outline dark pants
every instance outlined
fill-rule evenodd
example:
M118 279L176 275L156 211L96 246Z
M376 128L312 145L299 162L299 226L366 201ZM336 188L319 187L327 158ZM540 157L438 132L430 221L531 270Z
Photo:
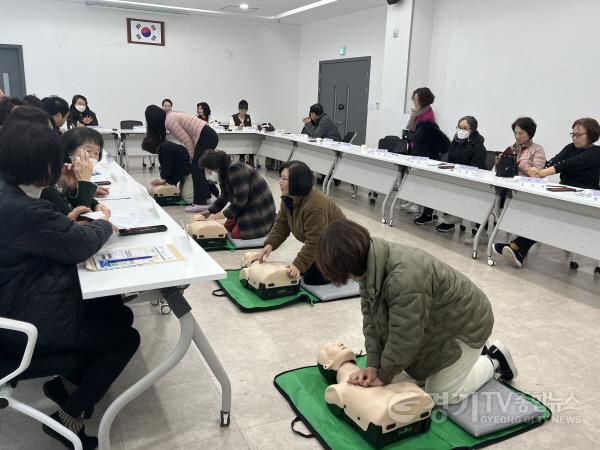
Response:
M321 285L330 284L330 281L325 278L322 274L314 262L309 268L303 275L303 279L305 284L310 285Z
M425 208L424 207L422 215L423 214L428 216L432 216L434 211L432 208Z
M518 248L519 252L524 256L528 253L531 248L537 241L536 241L522 237L518 237L512 241Z
M79 417L86 410L94 406L105 394L111 385L127 365L137 350L140 344L140 335L132 326L133 322L133 314L129 307L124 305L120 296L114 296L84 301L84 315L79 336L71 344L48 348L36 348L36 353L41 355L62 354L78 354L81 358L80 370L76 373L61 373L78 386L78 389L73 393L64 405L63 411L73 417Z
M198 168L198 162L206 149L216 149L219 141L218 135L210 126L206 125L202 129L199 139L196 145L191 167L192 177L194 188L194 196L193 203L199 205L206 205L211 196L210 186L206 178L204 168Z

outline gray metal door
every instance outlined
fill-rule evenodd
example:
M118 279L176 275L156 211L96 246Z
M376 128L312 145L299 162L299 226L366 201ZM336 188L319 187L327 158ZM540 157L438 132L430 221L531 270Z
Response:
M342 137L349 131L355 131L357 135L353 143L360 145L365 143L368 108L368 94L370 75L370 57L363 57L324 61L320 61L319 82L319 101L323 106L325 111L334 121Z
M14 45L6 45L0 44L0 88L7 96L24 97L26 94L22 46Z

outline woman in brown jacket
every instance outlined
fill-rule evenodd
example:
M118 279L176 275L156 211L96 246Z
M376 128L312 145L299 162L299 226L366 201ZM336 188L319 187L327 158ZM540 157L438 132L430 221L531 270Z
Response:
M221 194L203 215L216 219L227 218L225 226L234 239L254 239L266 236L269 232L275 220L275 205L273 196L266 182L256 169L242 162L232 162L231 158L221 150L205 150L197 165L206 171L207 180L217 174L221 189Z
M298 161L289 161L281 166L279 182L282 194L282 203L275 223L267 238L260 257L260 263L285 241L291 232L295 238L304 244L301 250L289 268L289 277L295 278L302 274L306 284L315 285L321 285L330 283L321 273L315 264L317 246L321 233L332 221L344 217L343 213L331 198L322 193L314 187L314 177L312 171L305 163Z

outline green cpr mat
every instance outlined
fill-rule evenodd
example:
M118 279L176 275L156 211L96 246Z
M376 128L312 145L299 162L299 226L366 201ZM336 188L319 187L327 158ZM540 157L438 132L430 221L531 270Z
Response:
M301 287L297 295L287 296L269 300L264 300L241 284L239 277L240 270L228 270L226 279L217 281L220 288L212 292L214 296L221 297L227 297L237 305L241 310L246 312L251 311L277 309L295 303L303 302L312 304L321 301L315 296Z
M266 240L266 236L261 238L247 240L237 239L232 238L230 233L227 233L227 237L224 241L224 243L217 243L216 240L214 246L210 243L201 245L207 252L216 251L222 251L227 250L232 251L239 250L262 249L264 246L264 241Z
M277 375L274 380L275 386L288 402L298 417L292 424L292 429L296 421L301 420L311 432L313 436L308 436L294 430L298 435L317 438L324 448L335 450L369 450L373 448L359 433L355 428L342 418L333 414L325 403L324 394L328 384L315 365L288 371ZM517 400L539 410L539 416L489 434L478 437L473 436L445 416L445 412L440 409L433 410L431 425L427 432L409 437L401 441L382 447L387 450L441 450L481 448L504 440L530 430L544 423L551 418L551 412L547 407L529 395L521 392L509 385L502 383L502 385L514 393ZM367 360L365 356L360 356L357 362L363 368ZM483 410L480 414L487 413Z

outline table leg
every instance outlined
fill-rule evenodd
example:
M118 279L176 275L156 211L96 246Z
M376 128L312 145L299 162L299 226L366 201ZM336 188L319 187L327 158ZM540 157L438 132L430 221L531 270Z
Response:
M405 171L403 174L402 172L400 183L398 187L398 192L390 208L389 221L389 227L393 226L394 212L397 203L400 198L402 187L406 179L407 174Z
M179 340L175 348L165 361L124 392L116 399L111 404L102 417L98 434L99 450L110 450L110 430L113 422L119 412L130 402L154 384L180 362L184 357L193 341L198 347L213 372L221 384L222 388L222 399L221 426L228 426L230 422L229 418L231 401L231 386L229 378L196 321L192 315L190 306L183 296L184 287L161 289L161 293L168 303L180 323L181 331Z
M478 254L478 247L480 240L482 234L483 234L487 227L488 222L490 217L493 213L497 202L497 198L495 198L487 213L484 220L482 220L474 238L472 258L477 260Z
M496 264L492 256L493 252L493 245L501 224L504 216L509 207L511 198L507 194L504 206L496 225L493 230L492 234L490 235L487 249L488 265L493 266Z
M381 221L384 225L387 222L386 211L387 206L389 199L392 195L397 184L398 186L402 179L402 172L399 171L397 178L395 182L391 187L390 191L387 194L382 204L381 213Z

